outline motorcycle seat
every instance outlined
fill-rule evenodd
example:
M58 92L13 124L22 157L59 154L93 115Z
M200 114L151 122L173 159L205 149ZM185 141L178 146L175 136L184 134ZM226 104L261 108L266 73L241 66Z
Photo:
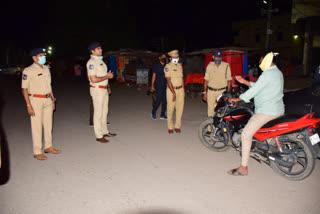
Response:
M284 115L279 117L275 119L270 121L263 126L262 128L269 128L281 123L290 122L295 121L302 117L303 117L303 115L295 114L287 114L289 115Z

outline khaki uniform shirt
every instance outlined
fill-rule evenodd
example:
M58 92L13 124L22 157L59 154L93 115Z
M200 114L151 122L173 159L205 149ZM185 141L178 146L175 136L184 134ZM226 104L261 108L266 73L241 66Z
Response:
M164 69L165 77L170 77L171 79L172 86L176 87L184 85L183 84L183 69L181 63L175 64L171 62L167 64Z
M42 67L35 63L24 69L22 77L22 88L28 89L28 93L31 94L40 94L42 95L51 93L52 90L51 85L51 75L48 66L43 65Z
M106 76L108 72L108 70L107 66L101 58L100 60L97 56L93 56L93 54L90 59L88 61L86 66L89 79L90 85L97 86L101 85L103 86L107 86L108 84L108 79L105 80L101 82L96 83L92 83L90 77L90 76L94 76L101 77Z
M227 87L227 81L232 80L231 73L230 65L229 64L225 62L221 62L221 63L218 67L214 62L210 62L207 67L204 79L208 81L208 86L212 88L218 89L220 88Z

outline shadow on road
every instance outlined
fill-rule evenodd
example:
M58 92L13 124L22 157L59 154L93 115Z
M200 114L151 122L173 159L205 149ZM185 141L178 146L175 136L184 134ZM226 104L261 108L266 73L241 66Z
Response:
M3 114L3 110L5 103L3 97L2 91L0 89L0 167L1 165L0 172L0 185L6 184L8 181L10 177L10 170L9 151L8 144L5 132L3 125L3 120L2 122Z
M187 213L183 213L178 211L169 210L165 209L152 209L148 210L140 211L126 212L126 214L185 214Z

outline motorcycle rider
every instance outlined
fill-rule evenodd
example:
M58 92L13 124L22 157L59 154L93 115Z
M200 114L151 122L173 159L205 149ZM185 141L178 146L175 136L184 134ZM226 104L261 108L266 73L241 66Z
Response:
M261 70L263 71L257 82L253 83L246 80L240 76L236 76L237 81L248 86L250 88L238 98L230 98L229 102L235 102L243 101L248 102L254 97L255 109L255 113L250 119L247 124L244 128L241 134L242 154L241 162L240 167L228 171L228 174L237 176L240 175L248 175L248 164L252 142L253 135L264 125L268 122L284 114L283 92L283 88L284 82L282 72L278 68L275 63L275 57L278 53L269 52L265 57L260 59L261 64L260 65Z

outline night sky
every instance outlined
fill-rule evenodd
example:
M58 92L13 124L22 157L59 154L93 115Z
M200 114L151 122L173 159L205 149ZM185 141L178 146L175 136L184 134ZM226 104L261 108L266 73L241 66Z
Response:
M70 1L66 0L46 1L36 1L2 1L1 6L1 49L6 49L7 46L28 50L34 47L53 45L59 55L74 55L86 53L88 43L97 40L102 42L105 50L117 50L121 48L127 48L150 49L154 48L152 41L156 41L157 38L163 37L167 44L166 50L172 48L191 50L232 45L232 21L261 17L260 12L262 5L262 0L214 1L194 1L152 0L133 1L127 0L112 0ZM280 9L280 13L291 12L291 0L274 0L272 4Z

